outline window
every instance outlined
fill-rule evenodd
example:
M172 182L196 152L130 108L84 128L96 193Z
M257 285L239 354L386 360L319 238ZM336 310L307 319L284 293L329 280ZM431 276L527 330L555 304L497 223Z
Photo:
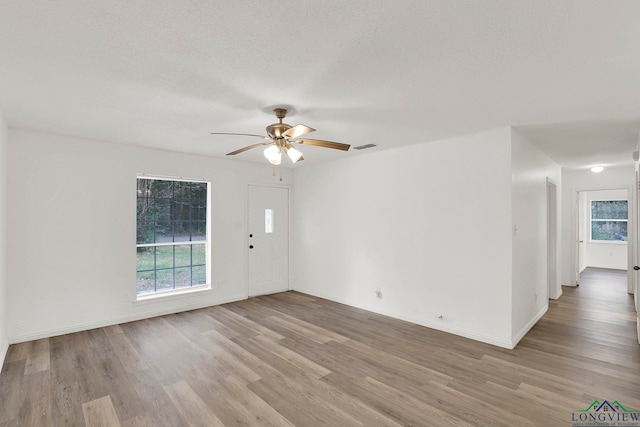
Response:
M265 209L265 234L269 234L273 233L274 229L273 228L273 210L271 209Z
M611 200L607 201L591 201L591 241L627 241L628 204L626 200Z
M137 179L137 275L136 289L138 297L164 292L189 289L196 287L207 287L208 255L207 224L208 186L206 182L164 179L144 177Z

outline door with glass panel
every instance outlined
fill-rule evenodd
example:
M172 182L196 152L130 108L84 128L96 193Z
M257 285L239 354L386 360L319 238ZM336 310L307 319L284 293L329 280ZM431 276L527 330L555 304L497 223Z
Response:
M247 229L248 265L248 296L256 296L289 290L288 276L289 266L289 190L285 188L253 185L248 186L248 225Z

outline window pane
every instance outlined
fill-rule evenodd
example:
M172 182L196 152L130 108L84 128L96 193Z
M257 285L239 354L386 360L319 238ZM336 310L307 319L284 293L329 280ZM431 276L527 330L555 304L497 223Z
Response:
M171 221L170 212L171 214L171 199L163 198L158 198L150 197L148 202L150 214L157 220Z
M627 221L602 221L592 220L592 240L615 241L627 241Z
M192 212L192 216L191 219L194 220L205 221L206 219L206 207L197 207L192 209L191 214Z
M189 221L177 220L173 222L173 227L174 241L179 242L190 241L191 237L191 232L190 228L191 228Z
M155 283L154 285L155 277L155 271L148 271L144 272L137 272L137 280L136 289L138 294L142 293L153 292L155 291Z
M626 200L615 200L611 201L592 201L591 207L592 213L591 219L628 219L628 208Z
M195 266L192 268L193 280L193 285L201 285L206 284L206 266Z
M184 267L182 268L175 268L175 278L176 288L182 288L191 286L191 267Z
M160 246L156 248L156 264L155 269L165 268L173 268L174 266L173 262L174 248L173 246Z
M146 244L155 242L155 232L156 226L153 220L146 221L148 220L139 220L137 224L137 244Z
M265 233L268 234L273 233L273 210L271 209L265 209Z
M154 256L156 247L147 247L143 248L137 248L137 271L150 270L154 270L155 266Z
M158 291L165 290L169 290L174 288L173 275L173 269L167 269L165 270L156 270L156 290Z
M191 245L182 245L178 246L174 246L175 250L175 267L191 266Z
M193 241L206 241L206 220L195 220L191 222L191 230L192 234L191 239Z
M149 199L144 197L138 197L137 202L137 243L149 243L153 242L153 237L154 227L153 223L154 219L149 208Z
M159 180L151 179L150 182L150 187L151 189L150 196L154 198L171 198L173 194L173 181L163 180Z
M185 192L189 184L189 183L181 181L172 181L171 183L173 188L172 199L177 200L181 200L187 198L185 195Z
M144 179L139 178L137 181L137 197L146 197L150 196L150 187L152 180Z
M199 244L195 245L192 245L192 246L193 262L192 260L193 265L205 265L206 263L206 248L204 244Z
M207 196L207 187L206 183L191 183L192 195L192 199L194 202L194 206L200 206L206 208Z
M170 201L166 199L152 199L150 207L155 219L155 229L154 231L156 243L164 243L173 241L172 227L170 213Z
M191 216L191 211L190 206L188 200L177 199L173 199L171 207L171 219L176 221L180 221L189 220Z

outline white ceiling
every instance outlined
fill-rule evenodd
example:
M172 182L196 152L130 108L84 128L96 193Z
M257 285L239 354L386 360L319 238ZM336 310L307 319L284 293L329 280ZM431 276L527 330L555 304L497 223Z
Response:
M263 133L266 125L276 120L270 112L275 106L288 105L295 110L286 121L291 124L303 123L318 129L312 137L357 145L373 143L384 149L513 124L567 169L581 168L593 163L631 164L640 126L640 2L633 0L604 1L576 0L489 1L321 0L288 2L249 0L186 1L182 0L38 1L2 0L0 18L0 106L11 126L131 144L217 156L255 142L252 138L210 136L209 131ZM346 153L314 147L302 147L307 163L361 154L352 150ZM236 156L240 159L265 161L259 149Z

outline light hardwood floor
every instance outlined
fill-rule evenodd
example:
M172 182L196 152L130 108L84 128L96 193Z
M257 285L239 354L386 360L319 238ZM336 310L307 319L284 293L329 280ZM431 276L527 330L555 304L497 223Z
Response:
M549 311L513 351L502 349L291 291L229 304L10 346L0 378L0 426L119 426L377 426L514 425L569 426L572 411L585 408L596 399L617 400L628 408L640 409L640 346L636 343L632 297L626 294L625 276L609 271L590 269L584 276L580 288L565 288L561 300L551 301Z

